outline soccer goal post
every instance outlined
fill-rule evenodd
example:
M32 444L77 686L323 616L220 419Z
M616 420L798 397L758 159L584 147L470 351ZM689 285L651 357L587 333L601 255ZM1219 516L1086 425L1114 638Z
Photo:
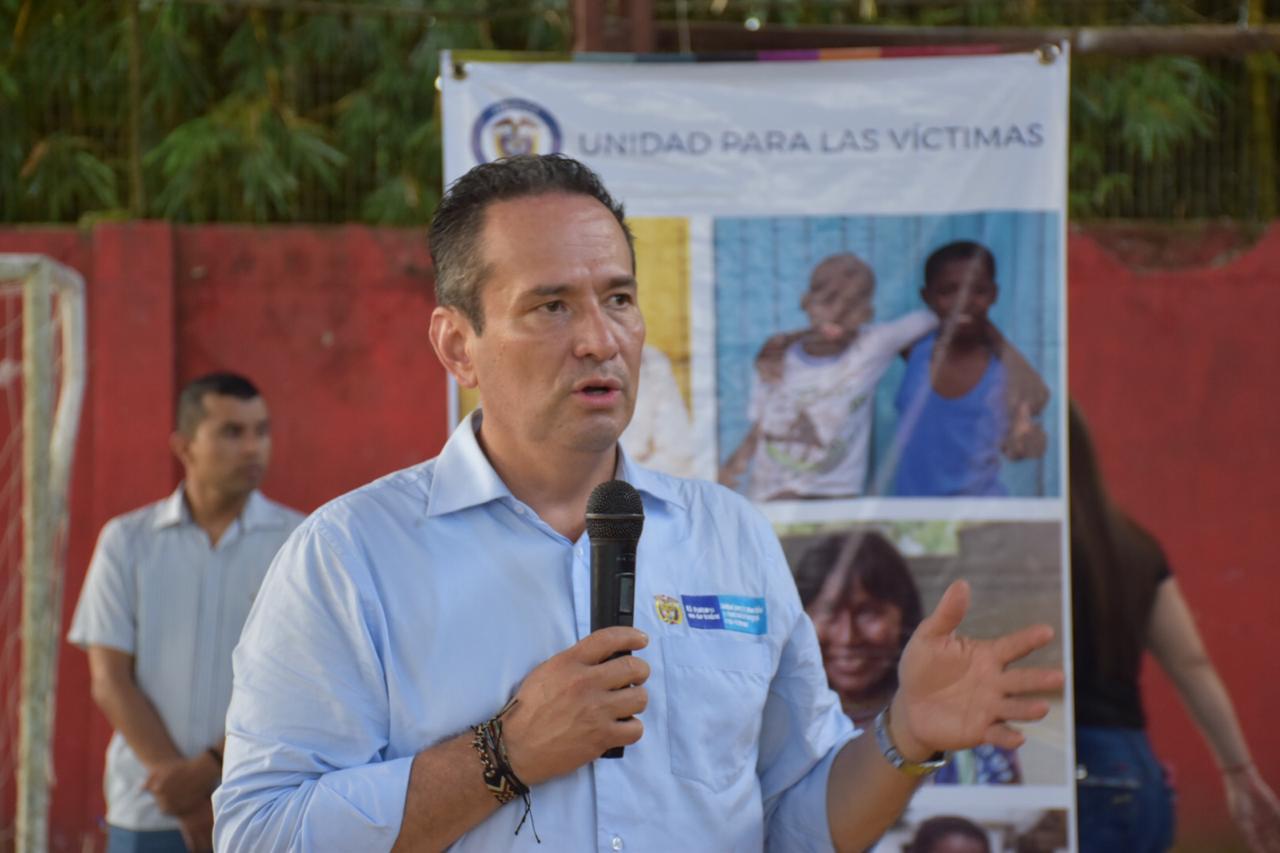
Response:
M43 853L49 845L48 813L53 775L53 731L57 662L60 640L69 479L86 380L85 327L85 287L80 274L42 255L0 253L0 394L4 395L0 447L0 522L3 526L0 548L0 666L4 671L0 736L0 849L10 843L20 853Z

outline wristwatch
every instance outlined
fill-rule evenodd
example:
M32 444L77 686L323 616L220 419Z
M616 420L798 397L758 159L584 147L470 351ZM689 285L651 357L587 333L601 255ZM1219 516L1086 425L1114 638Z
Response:
M913 762L905 758L893 742L889 733L889 710L887 707L876 716L874 723L875 736L879 747L886 760L896 769L912 777L924 777L943 767L949 760L946 752L936 752L928 759L922 762Z

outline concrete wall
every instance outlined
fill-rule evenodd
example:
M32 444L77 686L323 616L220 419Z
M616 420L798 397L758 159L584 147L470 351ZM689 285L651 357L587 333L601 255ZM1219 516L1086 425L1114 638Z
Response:
M43 252L82 271L88 281L90 384L75 468L65 616L69 620L98 530L108 518L171 491L179 471L165 448L176 390L184 380L216 367L240 370L258 381L271 407L277 447L265 491L305 511L360 483L433 454L446 437L445 379L426 338L431 278L422 232L361 228L177 228L158 223L100 225L90 232L61 229L0 229L0 252ZM1259 765L1279 784L1280 734L1264 715L1280 706L1280 595L1272 580L1272 537L1280 504L1280 443L1273 437L1280 410L1272 376L1280 367L1280 226L1273 226L1257 243L1226 262L1214 261L1221 239L1182 234L1150 263L1177 250L1190 267L1143 272L1116 259L1109 235L1075 231L1069 242L1070 386L1091 420L1115 495L1164 541L1211 652L1232 692ZM53 850L83 850L102 816L101 769L109 728L88 697L85 655L64 646L59 674ZM1164 679L1149 669L1146 689L1156 746L1178 774L1183 836L1225 844L1225 807L1211 759ZM1196 240L1209 247L1197 257L1186 252Z

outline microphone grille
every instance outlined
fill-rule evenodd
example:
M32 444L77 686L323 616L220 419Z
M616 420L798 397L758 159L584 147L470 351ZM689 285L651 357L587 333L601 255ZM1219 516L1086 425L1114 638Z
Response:
M639 492L627 482L616 479L599 484L592 492L588 500L586 510L586 526L592 539L617 539L638 538L643 528L643 505Z

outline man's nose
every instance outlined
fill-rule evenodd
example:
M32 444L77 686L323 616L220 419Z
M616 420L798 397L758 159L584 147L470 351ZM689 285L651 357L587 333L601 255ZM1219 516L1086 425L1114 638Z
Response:
M608 361L619 354L620 348L617 330L613 321L599 304L593 304L579 314L573 329L574 339L574 355L579 358L590 358L600 362Z
M264 453L270 440L269 435L261 434L251 431L247 431L241 439L241 451L244 456L257 456Z

